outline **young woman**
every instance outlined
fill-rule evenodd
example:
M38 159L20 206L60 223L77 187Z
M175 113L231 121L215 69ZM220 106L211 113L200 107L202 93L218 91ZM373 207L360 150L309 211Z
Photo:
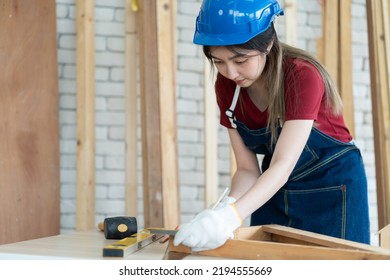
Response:
M278 39L273 23L275 17L284 14L276 0L253 1L249 0L222 1L216 0L204 0L196 24L194 43L202 45L204 53L218 71L215 86L217 102L221 112L220 123L227 128L237 165L237 170L232 179L229 197L215 209L205 209L190 222L181 226L173 241L176 245L182 243L196 251L216 248L224 244L246 217L251 216L251 225L277 224L364 243L370 243L367 189L367 182L361 155L344 123L340 96L328 73L316 59L304 51L281 43ZM264 155L262 162L258 162L257 154Z

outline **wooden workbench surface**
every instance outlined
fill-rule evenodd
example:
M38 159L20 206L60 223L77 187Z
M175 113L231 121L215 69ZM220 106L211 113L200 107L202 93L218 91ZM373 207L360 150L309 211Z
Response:
M82 231L59 235L43 238L8 244L0 245L0 260L30 260L67 259L80 259L91 260L116 259L121 260L125 259L134 260L163 260L165 254L168 246L168 242L162 244L157 241L129 255L125 258L109 257L102 257L102 251L104 246L113 243L118 240L106 240L103 233L97 230L91 230L87 231ZM217 257L194 255L185 256L185 260L227 259Z
M106 240L103 233L97 230L91 230L89 231L84 231L71 233L26 241L2 245L0 245L0 259L118 259L116 258L107 258L102 256L102 248L106 245L111 244L117 240ZM134 253L125 258L128 259L147 260L154 259L162 259L166 250L168 243L162 244L158 242L155 242Z

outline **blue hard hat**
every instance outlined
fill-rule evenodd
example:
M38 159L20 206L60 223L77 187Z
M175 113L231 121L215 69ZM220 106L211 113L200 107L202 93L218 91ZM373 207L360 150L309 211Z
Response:
M193 41L196 44L210 46L221 46L242 44L268 29L276 16L285 14L276 0L203 0L199 14L196 20L196 28Z

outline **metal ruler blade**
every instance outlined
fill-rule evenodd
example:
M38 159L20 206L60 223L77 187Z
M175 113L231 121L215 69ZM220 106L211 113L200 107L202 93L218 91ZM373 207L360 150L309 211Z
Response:
M149 228L149 230L151 233L155 233L158 234L174 236L178 231L179 230L172 230L161 228Z

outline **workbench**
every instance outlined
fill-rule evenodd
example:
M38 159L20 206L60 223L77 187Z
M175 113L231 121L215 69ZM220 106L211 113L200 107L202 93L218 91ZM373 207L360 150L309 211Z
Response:
M78 279L124 279L121 273L125 268L132 269L149 268L156 269L161 268L166 270L176 268L181 271L185 269L202 270L203 274L195 276L200 280L207 279L214 275L223 275L229 279L240 279L239 271L251 271L256 273L250 276L246 274L245 279L257 279L262 275L275 275L280 279L284 279L292 275L302 280L311 279L318 274L319 268L324 279L332 279L337 276L343 278L352 278L356 277L367 278L374 272L379 274L388 272L388 260L383 260L364 262L347 260L342 262L333 260L311 261L309 267L305 261L271 260L242 260L226 257L190 254L184 257L184 261L164 260L168 251L170 242L160 243L158 240L123 258L119 257L103 257L102 250L104 246L111 244L116 240L107 240L102 232L98 230L90 230L88 231L81 231L14 243L0 245L0 278L11 279L16 275L21 279L38 279L42 280L51 279L68 279L76 277ZM274 253L279 244L259 243L259 246L271 246ZM161 276L138 276L142 279L160 279ZM286 244L287 248L294 251L293 247L302 245L290 245ZM267 227L266 230L279 230L275 227ZM233 240L227 246L236 246ZM287 231L293 237L294 231Z
M90 230L86 231L82 231L64 234L48 237L14 243L2 245L0 245L0 259L71 259L93 259L91 260L106 259L102 254L102 248L106 245L113 243L116 240L106 240L103 233L97 230ZM161 244L157 241L128 256L127 259L136 259L140 260L155 259L162 259L166 250L168 243Z
M62 259L76 259L91 260L116 259L120 260L124 259L135 260L162 260L166 252L168 246L168 242L162 244L158 241L154 242L124 258L110 257L102 257L102 251L103 247L117 241L115 240L107 240L102 232L98 230L88 230L75 232L37 239L8 244L0 245L0 260L39 260ZM200 256L188 256L187 259L209 259L214 257Z
M97 229L82 231L8 244L0 245L0 259L16 260L21 259L27 260L32 259L44 260L61 259L104 260L108 259L127 260L169 260L184 259L189 260L220 259L224 260L231 259L292 260L307 259L311 260L322 259L328 260L347 259L390 259L390 250L350 241L277 225L265 225L254 227L242 227L236 230L234 238L227 241L225 245L213 250L195 253L189 248L183 245L173 246L173 240L163 243L159 239L153 242L142 243L142 248L133 247L135 251L129 252L123 257L103 257L103 247L115 243L119 240L106 239L102 231Z

